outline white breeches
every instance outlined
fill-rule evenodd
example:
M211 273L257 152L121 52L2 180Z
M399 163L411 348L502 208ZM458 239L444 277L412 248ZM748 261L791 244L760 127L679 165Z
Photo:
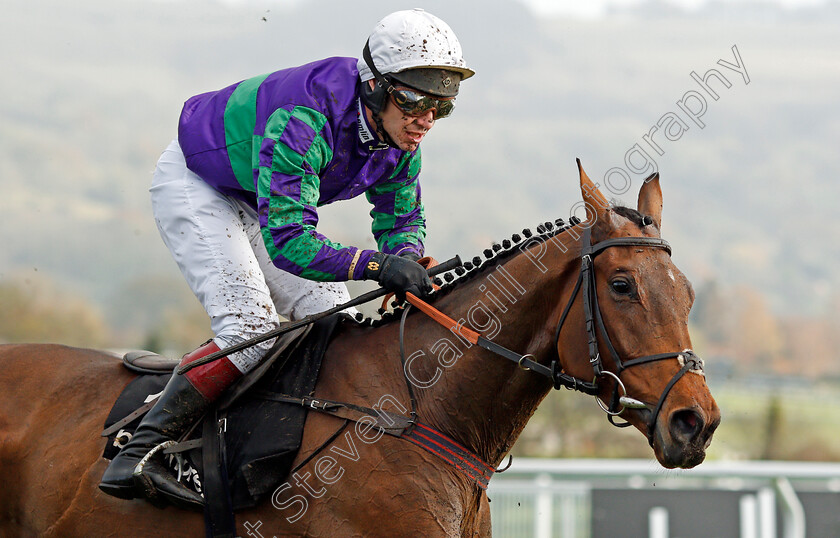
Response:
M351 300L344 283L310 281L281 270L272 264L263 241L256 212L244 203L219 193L186 167L183 154L177 141L173 141L162 154L157 164L150 191L154 216L163 241L171 252L188 284L209 315L216 343L221 349L276 328L279 323L279 315L294 321ZM233 354L228 358L244 374L255 366L273 344L273 339Z

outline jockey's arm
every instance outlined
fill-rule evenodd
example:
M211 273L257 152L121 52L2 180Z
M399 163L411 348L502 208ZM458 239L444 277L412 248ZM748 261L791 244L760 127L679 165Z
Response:
M258 201L258 211L262 236L273 263L279 268L307 279L319 281L342 281L363 279L365 266L376 251L346 246L331 240L316 231L318 221L317 206L320 196L320 179L318 174L332 158L332 148L314 127L311 141L295 144L303 147L291 148L280 139L286 125L293 116L312 126L324 126L325 117L311 108L297 106L293 111L273 115L267 123L264 136L256 138L254 145L260 148L253 161Z
M372 220L372 231L381 252L398 255L415 261L424 255L424 241L426 234L424 209L421 198L421 191L419 183L419 175L421 164L420 148L413 152L404 154L392 177L373 186L366 193L367 200L374 206L371 212Z
M310 280L325 281L357 280L375 278L365 269L375 251L342 245L317 232L317 206L320 195L319 171L326 167L332 157L332 150L324 138L315 132L307 148L293 149L279 140L291 116L298 115L309 125L323 125L323 116L315 110L298 106L291 113L277 114L267 123L264 136L254 142L261 150L253 157L261 232L268 252L277 267ZM381 251L387 254L395 254L413 260L422 255L425 226L418 182L420 157L418 152L405 154L391 177L378 183L366 193L373 206L373 232Z

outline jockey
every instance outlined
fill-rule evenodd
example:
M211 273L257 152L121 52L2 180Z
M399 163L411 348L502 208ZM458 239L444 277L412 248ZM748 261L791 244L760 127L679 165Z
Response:
M361 59L335 57L245 80L218 91L198 95L187 100L180 116L178 138L169 145L158 162L150 191L156 223L163 239L197 298L210 316L214 339L183 357L182 365L278 327L280 315L293 321L347 302L350 298L343 280L373 280L402 297L408 291L422 297L433 288L424 268L416 261L424 254L425 220L418 179L421 166L420 143L437 119L451 115L460 82L475 73L466 66L457 37L444 21L420 9L395 12L381 20L368 38ZM141 466L136 465L154 448L183 434L231 384L254 367L272 345L268 341L173 377L103 477L99 489L121 498L160 497L185 507L201 507L202 497L181 485L165 466L162 454L155 454ZM372 229L379 251L342 245L317 232L317 207L364 194L372 205Z

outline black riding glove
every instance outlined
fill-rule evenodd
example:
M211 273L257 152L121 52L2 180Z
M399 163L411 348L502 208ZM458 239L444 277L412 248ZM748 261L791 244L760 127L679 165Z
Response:
M405 301L405 292L410 292L419 297L424 297L432 291L432 283L425 269L415 261L395 255L376 252L371 257L364 271L364 278L377 281L386 289L395 293L400 301Z
M402 253L398 254L401 258L409 259L409 260L417 262L417 261L421 259L420 255L413 251L409 251L407 250Z

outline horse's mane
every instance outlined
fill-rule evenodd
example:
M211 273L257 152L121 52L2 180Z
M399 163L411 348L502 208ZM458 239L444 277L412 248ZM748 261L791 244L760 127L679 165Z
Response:
M577 217L571 216L568 223L559 218L552 222L548 221L540 224L535 228L536 233L529 228L522 229L521 234L515 233L508 239L492 243L490 247L483 250L483 256L475 256L461 266L434 278L434 283L440 287L427 298L427 302L431 303L450 293L454 289L482 274L490 267L494 267L521 252L518 247L521 243L535 240L544 241L552 238L568 230L581 222ZM365 318L361 313L357 315L356 321L363 325L367 325L377 327L399 318L403 309L393 302L395 312L387 312L383 309L379 309L380 318ZM643 226L643 216L637 210L624 206L614 205L611 209L621 216L626 218L641 227Z
M493 242L489 248L484 249L483 256L475 256L467 260L459 267L435 277L433 281L440 288L436 290L427 298L427 302L432 303L463 284L474 279L491 267L512 257L520 252L519 245L524 242L528 242L535 239L544 241L564 232L581 221L573 216L568 223L561 219L557 219L553 222L548 221L538 225L535 232L529 228L523 229L521 233L514 233L510 238L497 242ZM394 304L395 312L389 312L379 309L380 319L366 318L360 314L355 318L359 323L376 327L397 319L403 311Z
M644 228L645 224L643 220L645 216L636 210L625 206L616 205L611 207L614 212L625 218L626 218L641 228Z

